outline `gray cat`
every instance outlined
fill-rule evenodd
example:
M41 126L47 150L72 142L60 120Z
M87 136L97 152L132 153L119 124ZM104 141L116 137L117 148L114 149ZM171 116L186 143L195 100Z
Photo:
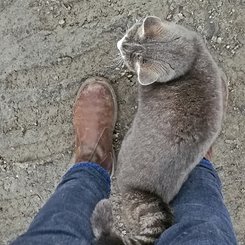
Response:
M132 232L131 236L121 237L113 231L113 223L110 202L104 199L98 203L91 219L93 229L96 239L96 244L153 244L163 231L171 225L172 219L171 211L168 205L178 192L192 170L199 162L208 150L220 132L226 98L226 84L217 66L202 40L196 33L178 25L160 20L159 18L150 16L135 24L117 44L123 59L128 68L137 74L139 83L139 94L138 109L132 125L123 142L118 158L118 185L123 196L123 208L127 217L127 222Z

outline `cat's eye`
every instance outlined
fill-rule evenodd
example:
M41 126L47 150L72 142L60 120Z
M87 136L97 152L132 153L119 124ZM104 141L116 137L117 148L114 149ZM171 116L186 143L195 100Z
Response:
M136 56L137 60L138 59L142 58L142 55L138 54Z
M137 53L136 53L133 55L135 59L139 60L143 60L141 59L143 58L141 54Z

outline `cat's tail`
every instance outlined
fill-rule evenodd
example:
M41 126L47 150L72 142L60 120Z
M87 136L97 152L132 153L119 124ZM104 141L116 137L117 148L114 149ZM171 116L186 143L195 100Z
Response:
M159 210L155 214L150 211L142 218L149 222L143 222L141 231L139 235L135 236L122 236L118 234L115 230L113 226L113 219L111 203L108 199L102 199L96 206L91 218L92 228L95 236L95 240L94 244L99 245L146 245L153 244L156 238L167 228L171 225L172 219L172 214L170 209L167 204L163 204L160 215Z
M107 199L102 199L96 206L91 218L91 221L93 232L95 236L95 243L93 244L100 245L121 245L125 244L122 238L114 231L113 226L113 217L111 204L109 200Z

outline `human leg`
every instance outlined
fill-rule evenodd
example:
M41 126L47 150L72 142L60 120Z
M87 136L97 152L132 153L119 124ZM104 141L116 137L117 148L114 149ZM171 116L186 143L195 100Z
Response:
M220 244L224 245L233 244L237 244L234 232L229 214L223 200L221 189L221 183L217 173L214 169L211 163L204 158L191 173L187 181L186 181L178 194L171 204L174 212L174 224L162 234L160 238L157 242L158 245L166 244L171 245L209 245L211 244L216 245Z
M112 146L112 136L117 114L117 106L114 92L105 79L97 77L86 80L79 90L73 110L73 122L75 134L75 162L80 164L75 164L65 175L52 196L47 202L34 219L26 233L13 242L14 245L29 244L91 244L93 237L90 221L90 217L95 206L101 199L108 198L110 190L110 180L109 173L111 173L114 160L114 156Z
M109 173L97 164L93 163L80 163L74 165L64 176L61 182L54 193L36 216L27 231L15 241L11 244L13 245L26 244L24 245L43 244L47 245L78 244L92 244L93 236L90 222L90 218L95 207L95 206L101 199L109 197L110 189L110 178Z

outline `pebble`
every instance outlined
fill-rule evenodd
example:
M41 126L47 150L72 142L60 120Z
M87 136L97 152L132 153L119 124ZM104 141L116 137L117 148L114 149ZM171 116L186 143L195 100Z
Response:
M223 5L223 2L219 1L217 6L220 7Z
M72 6L70 4L64 3L65 8L70 11L72 8Z
M184 19L184 15L182 13L178 13L174 18L175 21L177 22Z
M230 144L234 143L234 141L232 140L227 139L226 141L225 139L225 143Z
M59 25L63 26L64 24L65 26L66 21L65 23L65 19L61 19L59 22Z
M119 228L123 227L123 223L119 223L118 226Z
M218 37L216 41L216 42L220 44L222 42L222 38L220 37Z
M118 132L114 134L115 137L119 137L119 133Z
M175 7L172 3L169 8L170 8L171 12L172 11L176 8Z
M177 15L179 19L184 19L184 15L182 13L178 13Z
M171 20L173 16L170 14L167 16L167 20Z

